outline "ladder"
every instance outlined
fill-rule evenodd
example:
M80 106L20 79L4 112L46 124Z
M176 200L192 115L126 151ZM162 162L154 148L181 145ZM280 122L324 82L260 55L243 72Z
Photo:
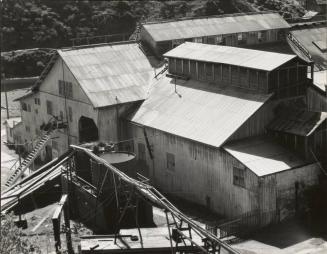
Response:
M25 171L33 162L39 154L47 142L51 137L51 135L54 131L56 129L52 129L47 132L47 133L43 135L37 144L34 148L28 155L21 164L21 165L16 168L13 173L6 182L4 186L9 187L16 182L19 178Z

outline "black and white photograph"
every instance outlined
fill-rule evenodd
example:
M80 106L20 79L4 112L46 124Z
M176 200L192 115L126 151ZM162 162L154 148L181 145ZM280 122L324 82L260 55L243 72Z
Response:
M266 254L327 254L327 0L114 0L0 0L1 48L1 205L0 254Z

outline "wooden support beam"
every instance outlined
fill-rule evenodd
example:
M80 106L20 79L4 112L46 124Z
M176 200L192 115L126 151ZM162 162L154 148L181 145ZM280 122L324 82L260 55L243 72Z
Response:
M61 248L60 229L60 218L63 208L66 203L68 197L67 194L63 194L59 202L58 206L55 211L52 218L53 230L54 233L55 247L57 253Z

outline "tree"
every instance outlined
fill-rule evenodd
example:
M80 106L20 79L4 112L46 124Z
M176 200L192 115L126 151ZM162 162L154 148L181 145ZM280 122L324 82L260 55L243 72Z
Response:
M4 215L1 219L1 234L0 249L0 253L13 254L20 253L24 254L31 253L41 253L40 249L35 245L25 238L22 237L22 233L20 229L16 227L13 217L13 213L8 215Z

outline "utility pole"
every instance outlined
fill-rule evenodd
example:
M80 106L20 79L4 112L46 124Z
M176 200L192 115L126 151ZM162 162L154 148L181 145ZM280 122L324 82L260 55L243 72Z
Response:
M5 85L5 80L4 83L5 87L4 85L5 95L6 105L7 119L9 119L9 109L8 104L7 89L7 85Z

